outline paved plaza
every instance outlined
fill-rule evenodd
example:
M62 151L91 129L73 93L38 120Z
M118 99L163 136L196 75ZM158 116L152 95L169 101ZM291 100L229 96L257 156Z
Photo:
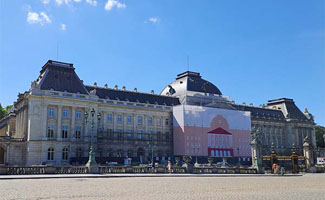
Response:
M296 199L319 199L324 200L325 192L325 174L307 174L302 176L288 176L284 177L278 176L259 176L225 177L137 177L103 178L63 178L41 179L14 179L8 180L0 179L0 199L92 199L114 199L118 200L127 199L137 200L170 199L184 199L188 200L195 199L268 199Z

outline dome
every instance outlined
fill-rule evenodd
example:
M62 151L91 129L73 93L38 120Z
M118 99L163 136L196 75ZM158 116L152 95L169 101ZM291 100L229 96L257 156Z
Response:
M178 74L176 80L170 84L162 90L161 95L166 95L177 96L184 93L188 91L206 93L220 95L222 95L221 91L213 84L201 78L200 73L188 71Z

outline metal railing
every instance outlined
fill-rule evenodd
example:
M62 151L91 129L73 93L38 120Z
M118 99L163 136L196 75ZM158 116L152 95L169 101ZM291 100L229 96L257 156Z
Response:
M0 174L11 175L21 175L44 174L88 174L88 168L84 166L32 166L28 167L10 166L4 166L0 168ZM175 165L171 167L170 171L166 165L157 165L154 169L149 165L145 165L143 166L99 166L99 174L134 173L138 174L155 173L172 173L177 174L182 173L188 173L186 167L177 166ZM193 171L190 173L201 174L257 174L257 169L253 168L226 167L226 168L215 166L206 166L204 167L193 167ZM322 168L318 170L323 170Z

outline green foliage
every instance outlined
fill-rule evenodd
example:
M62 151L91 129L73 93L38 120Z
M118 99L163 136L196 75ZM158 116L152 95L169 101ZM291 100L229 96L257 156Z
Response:
M318 125L316 126L315 127L316 143L316 144L318 147L322 147L325 148L324 140L323 136L325 133L325 127Z
M8 113L6 113L6 109L2 107L1 103L0 105L0 119L4 117L2 116L4 116Z
M4 108L2 106L0 102L0 119L1 119L6 115L8 114L8 111L12 106L13 105L9 105Z

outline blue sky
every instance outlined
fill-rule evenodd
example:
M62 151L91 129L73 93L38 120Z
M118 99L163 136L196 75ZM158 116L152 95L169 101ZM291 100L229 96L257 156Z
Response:
M231 96L239 105L243 102L259 105L267 102L267 100L284 97L293 98L301 110L307 107L314 116L317 123L325 126L325 69L324 0L307 1L291 0L254 1L230 0L193 1L189 0L96 0L0 0L0 74L0 102L4 105L12 104L16 99L18 92L23 92L29 89L31 81L36 79L43 64L50 59L73 63L79 76L87 84L92 84L96 81L101 87L107 82L110 88L116 85L132 90L136 86L140 92L149 92L153 88L157 94L181 72L187 70L187 56L189 56L190 70L200 72L203 77L218 86L224 95Z

